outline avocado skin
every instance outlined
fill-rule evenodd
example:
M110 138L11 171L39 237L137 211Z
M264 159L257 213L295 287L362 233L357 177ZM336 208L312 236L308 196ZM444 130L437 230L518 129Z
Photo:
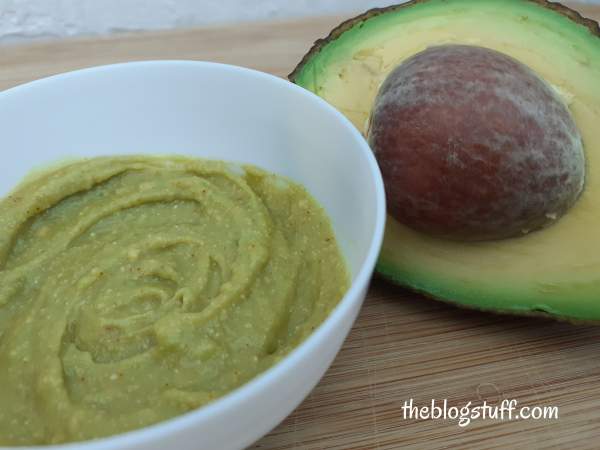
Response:
M471 301L466 302L461 299L463 292L444 290L437 291L433 286L425 283L421 280L415 284L414 279L406 279L402 273L398 273L393 265L388 261L380 259L376 268L378 276L397 285L407 288L428 298L470 310L549 319L580 325L600 325L600 307L594 307L594 313L583 308L579 311L569 310L538 308L538 304L531 303L527 301L510 301L507 306L478 304ZM375 8L343 22L332 30L326 38L316 40L311 49L288 76L289 81L302 85L301 75L306 65L310 63L326 46L346 32L373 18L387 13L394 12L419 4L431 2L429 0L412 0L406 3L382 8ZM600 26L596 21L584 17L576 11L564 5L544 0L522 0L523 2L537 5L560 14L576 24L586 27L593 37L600 38ZM600 291L592 300L600 302ZM564 300L569 301L569 297Z
M288 80L295 83L304 66L329 43L335 40L347 31L374 17L384 14L413 6L420 3L425 3L430 0L411 0L408 2L381 8L373 8L355 17L349 19L343 22L332 30L327 37L316 40L311 48L288 76ZM594 20L586 18L576 11L560 3L556 3L545 0L524 0L533 3L534 3L557 12L567 17L571 20L578 24L583 25L589 29L592 34L600 37L600 24Z
M376 274L379 278L415 293L427 299L444 303L464 310L475 311L482 313L498 314L506 316L516 316L534 318L536 319L567 323L578 326L600 326L600 319L585 319L572 317L545 311L539 309L521 310L517 311L510 309L491 309L487 307L482 307L472 304L465 304L442 296L438 296L424 289L420 289L413 286L408 286L405 281L398 277L392 266L379 262L376 266Z

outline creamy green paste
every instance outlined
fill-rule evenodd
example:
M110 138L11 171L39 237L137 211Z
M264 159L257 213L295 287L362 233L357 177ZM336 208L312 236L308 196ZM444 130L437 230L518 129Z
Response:
M202 406L243 384L278 361L317 327L342 297L349 284L345 265L325 212L301 186L248 165L239 171L222 162L182 158L139 157L99 158L81 161L31 177L0 203L0 445L14 445L61 443L105 436L149 425Z

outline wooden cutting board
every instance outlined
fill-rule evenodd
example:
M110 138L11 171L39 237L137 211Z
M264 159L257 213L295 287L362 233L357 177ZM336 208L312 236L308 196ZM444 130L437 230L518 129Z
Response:
M253 450L298 449L447 449L501 449L524 448L589 449L600 448L600 327L579 327L549 321L507 317L462 310L429 300L376 279L373 283L363 310L342 351L325 377L305 402L276 429L253 446ZM290 22L246 25L45 43L0 46L0 89L56 73L94 65L145 59L195 59L219 61L255 68L282 76L289 73L314 40L325 35L341 18L330 17ZM484 401L497 406L503 399L516 399L521 406L559 406L559 420L478 421L463 429L453 421L403 419L403 403L412 397L415 405L430 405L432 400L448 399L448 406L479 405ZM580 6L580 11L591 17L600 18L600 7Z

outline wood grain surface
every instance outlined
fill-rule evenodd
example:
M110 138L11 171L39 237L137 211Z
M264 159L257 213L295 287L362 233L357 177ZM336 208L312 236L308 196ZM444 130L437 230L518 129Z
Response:
M508 317L462 310L429 300L376 279L360 316L339 356L325 377L304 403L276 429L253 446L252 450L327 449L498 449L528 448L600 449L600 327L580 327L548 321ZM99 64L146 59L192 59L225 62L259 69L282 76L288 74L315 39L325 35L341 18L330 17L295 22L242 25L213 28L21 45L0 46L0 89L60 72ZM515 399L523 406L559 406L559 420L477 421L462 429L455 421L403 419L401 406L411 397L416 405L425 405L448 398L449 406L480 405L483 400L495 405L506 399ZM577 7L588 17L600 18L600 7Z

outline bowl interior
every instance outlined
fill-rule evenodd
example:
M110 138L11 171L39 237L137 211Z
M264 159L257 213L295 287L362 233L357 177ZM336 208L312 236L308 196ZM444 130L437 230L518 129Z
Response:
M372 162L367 158L364 141L340 115L315 96L287 82L265 74L235 67L211 63L175 61L164 61L113 65L73 72L41 80L0 93L0 133L3 143L0 184L0 196L7 194L29 170L66 158L118 154L176 154L213 158L254 164L302 183L327 210L354 278L371 248L377 221L377 184Z

